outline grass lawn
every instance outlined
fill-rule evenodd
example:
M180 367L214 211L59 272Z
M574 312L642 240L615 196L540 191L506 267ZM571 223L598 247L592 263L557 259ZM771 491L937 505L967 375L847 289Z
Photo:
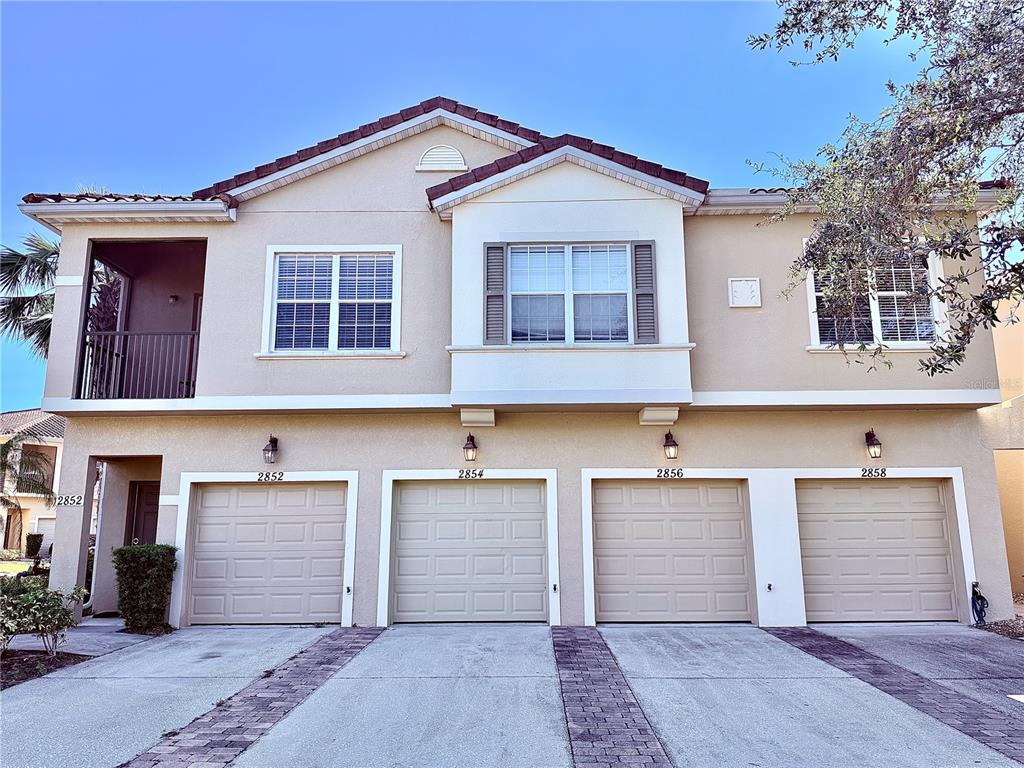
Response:
M29 563L18 561L0 561L0 574L15 574L25 570L31 565Z

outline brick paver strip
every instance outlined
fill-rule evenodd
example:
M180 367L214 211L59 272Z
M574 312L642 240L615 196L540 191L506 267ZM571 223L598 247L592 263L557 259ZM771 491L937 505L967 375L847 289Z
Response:
M383 632L383 628L340 628L323 637L276 668L176 732L172 732L147 751L122 764L117 768L221 768L229 764Z
M553 627L551 631L555 656L574 764L585 768L619 768L623 766L671 768L672 764L621 671L613 655L598 631L592 627Z
M808 627L766 629L770 634L880 690L1020 763L1024 763L1024 721L879 657L852 644Z

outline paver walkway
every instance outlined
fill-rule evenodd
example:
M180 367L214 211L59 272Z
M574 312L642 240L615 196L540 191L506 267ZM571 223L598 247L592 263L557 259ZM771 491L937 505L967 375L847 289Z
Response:
M598 630L593 627L573 627L555 626L551 631L574 764L591 768L616 768L622 766L653 766L671 768L672 764L623 675L614 657Z
M162 741L145 752L122 764L118 768L221 768L231 762L352 659L383 632L382 628L341 628L317 641L265 675L178 731L169 733Z
M765 629L772 635L880 690L1012 759L1024 765L1024 721L883 659L850 643L807 627Z

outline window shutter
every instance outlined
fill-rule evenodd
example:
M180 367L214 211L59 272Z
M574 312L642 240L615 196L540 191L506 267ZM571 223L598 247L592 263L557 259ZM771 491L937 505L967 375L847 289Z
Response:
M631 241L632 252L633 292L635 320L635 328L634 343L639 344L654 344L658 343L655 245L654 241Z
M506 243L484 243L484 345L500 345L507 344L506 298Z

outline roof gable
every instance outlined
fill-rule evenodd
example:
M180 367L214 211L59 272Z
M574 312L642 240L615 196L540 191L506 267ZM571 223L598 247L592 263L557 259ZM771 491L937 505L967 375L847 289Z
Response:
M269 190L416 134L442 125L446 125L478 138L494 142L512 151L517 151L547 137L536 131L447 98L436 97L282 157L273 161L196 191L193 196L199 198L228 193L242 202Z
M672 198L694 208L703 201L709 186L708 182L598 143L586 138L568 134L542 140L536 144L455 177L427 189L427 197L435 211L443 218L450 218L452 208L459 203L487 193L563 162L571 162L594 171Z

